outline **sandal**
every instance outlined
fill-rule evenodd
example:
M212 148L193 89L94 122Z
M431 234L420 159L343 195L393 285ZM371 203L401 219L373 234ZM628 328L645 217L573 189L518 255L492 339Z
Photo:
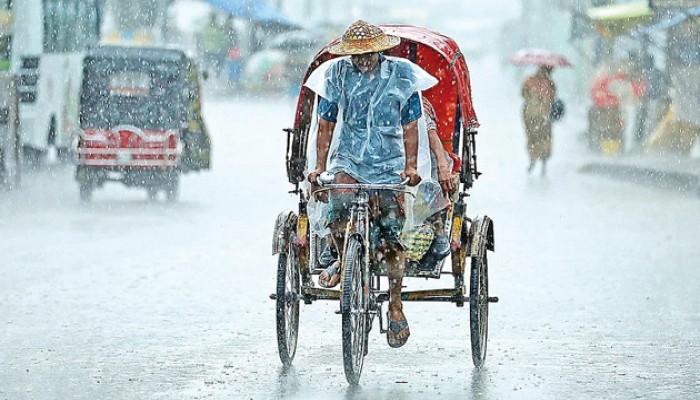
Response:
M326 288L332 288L336 286L340 283L340 262L336 260L330 264L330 266L323 271L319 277L318 281L320 286ZM323 279L323 272L327 273L328 277L327 279Z
M398 348L403 346L407 341L410 335L410 332L407 321L404 316L404 319L397 321L389 321L389 328L387 332L387 340L390 347L394 348ZM403 339L398 336L403 332L407 332L407 334Z

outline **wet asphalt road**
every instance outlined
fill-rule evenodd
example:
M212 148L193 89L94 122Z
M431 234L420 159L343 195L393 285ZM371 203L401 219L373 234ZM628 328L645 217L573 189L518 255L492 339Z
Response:
M491 293L500 297L500 304L492 305L486 368L474 370L469 350L468 311L451 305L410 303L404 307L413 333L406 347L391 350L383 337L372 331L360 388L349 388L343 376L339 318L331 302L302 306L299 345L293 368L283 371L277 355L273 303L267 296L274 291L276 260L269 255L272 226L277 212L296 207L284 174L284 137L280 129L290 125L294 108L289 100L208 100L204 107L215 145L214 170L184 178L180 203L148 203L145 192L113 185L97 193L92 204L80 204L70 167L56 167L26 176L24 190L0 194L0 399L510 399L696 399L700 394L700 248L697 244L700 222L699 199L575 172L585 156L576 140L575 114L556 127L554 154L548 177L526 176L524 140L515 107L500 111L517 92L513 88L476 86L476 99L483 128L479 136L479 165L484 174L473 190L469 205L470 215L487 214L495 220L497 251L489 256ZM434 282L408 281L409 288L450 285L448 280ZM491 82L485 66L480 81Z

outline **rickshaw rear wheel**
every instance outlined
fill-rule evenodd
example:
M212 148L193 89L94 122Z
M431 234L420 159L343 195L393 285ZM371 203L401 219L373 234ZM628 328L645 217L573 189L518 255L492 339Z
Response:
M277 333L278 350L281 361L285 366L290 366L294 358L297 345L299 318L300 294L300 270L298 260L292 245L289 245L286 252L280 252L278 262L276 300L276 311Z
M341 292L342 336L342 340L344 367L346 379L352 385L359 384L364 357L367 352L368 335L369 281L365 273L365 265L364 249L358 237L351 237L348 241L345 257L345 262Z
M488 315L489 307L488 284L488 269L487 252L484 248L482 255L471 257L470 286L470 326L471 338L472 360L476 367L480 367L485 363L487 345L488 331Z

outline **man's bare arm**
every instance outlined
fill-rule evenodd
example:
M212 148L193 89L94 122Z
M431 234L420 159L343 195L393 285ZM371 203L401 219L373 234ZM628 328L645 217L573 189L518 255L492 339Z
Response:
M316 167L314 171L310 173L308 178L310 182L315 183L317 178L320 173L326 171L327 165L327 159L332 138L333 133L336 123L328 121L324 119L320 119L317 136L316 150L317 154Z
M450 193L453 191L452 176L452 172L450 168L450 164L446 156L446 152L438 135L436 129L430 129L428 132L430 150L435 155L438 169L438 177L439 183L443 191Z
M404 138L404 142L406 157L406 168L417 169L418 140L418 126L417 121L413 121L403 126Z
M336 123L328 121L324 119L320 119L318 131L317 143L316 146L317 154L316 171L325 171L327 166L327 159L332 138L333 133Z
M429 146L431 151L435 156L437 160L439 168L449 167L449 163L445 155L445 151L441 141L438 135L436 130L432 129L428 131L429 142Z
M417 172L418 141L418 121L413 121L403 126L405 155L406 160L404 172L401 179L410 178L409 186L417 185L421 179Z

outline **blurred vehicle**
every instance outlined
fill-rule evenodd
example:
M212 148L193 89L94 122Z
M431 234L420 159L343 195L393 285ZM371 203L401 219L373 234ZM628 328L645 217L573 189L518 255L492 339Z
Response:
M155 198L160 190L164 191L168 200L176 200L179 189L179 174L181 170L181 156L192 120L192 103L195 90L190 77L193 68L190 61L182 51L171 49L106 46L101 46L90 50L84 60L83 80L80 98L80 127L77 144L77 162L76 179L79 183L81 200L89 200L94 189L100 187L107 181L117 181L129 186L146 187L150 199ZM208 168L208 150L207 158L201 167ZM203 145L208 146L208 138Z
M305 30L295 30L291 31L287 31L274 36L267 44L266 48L271 48L283 50L290 52L298 52L302 51L309 52L315 52L320 42L319 37L312 32Z
M208 74L200 74L199 69L195 62L190 59L187 64L186 80L187 88L186 93L188 106L186 118L186 128L182 134L182 139L183 149L179 168L183 172L207 170L211 168L211 142L207 127L203 118L202 109L200 76L208 80Z
M624 107L636 101L644 95L646 88L646 84L627 62L621 61L607 63L599 68L591 82L590 94L592 103L588 113L588 142L591 150L598 151L607 156L615 156L620 154L625 146L625 131L627 123L624 113Z
M0 71L0 186L4 186L8 188L13 188L18 186L20 182L20 163L19 159L20 147L17 112L17 78L12 74L5 71Z
M287 61L287 56L282 51L275 49L266 49L255 53L250 56L245 65L242 76L243 85L246 90L255 91L277 91L282 90L285 86L284 78L285 74L285 65Z
M83 55L87 48L98 43L100 31L99 0L13 0L12 4L13 20L11 70L18 76L20 135L25 157L41 162L50 148L55 148L59 155L66 153L71 144L71 133L78 127L78 103Z
M265 45L264 49L253 54L246 64L243 74L244 85L248 90L257 91L287 91L296 95L299 89L308 64L312 59L321 43L318 35L311 31L303 30L294 30L281 33L272 37Z

